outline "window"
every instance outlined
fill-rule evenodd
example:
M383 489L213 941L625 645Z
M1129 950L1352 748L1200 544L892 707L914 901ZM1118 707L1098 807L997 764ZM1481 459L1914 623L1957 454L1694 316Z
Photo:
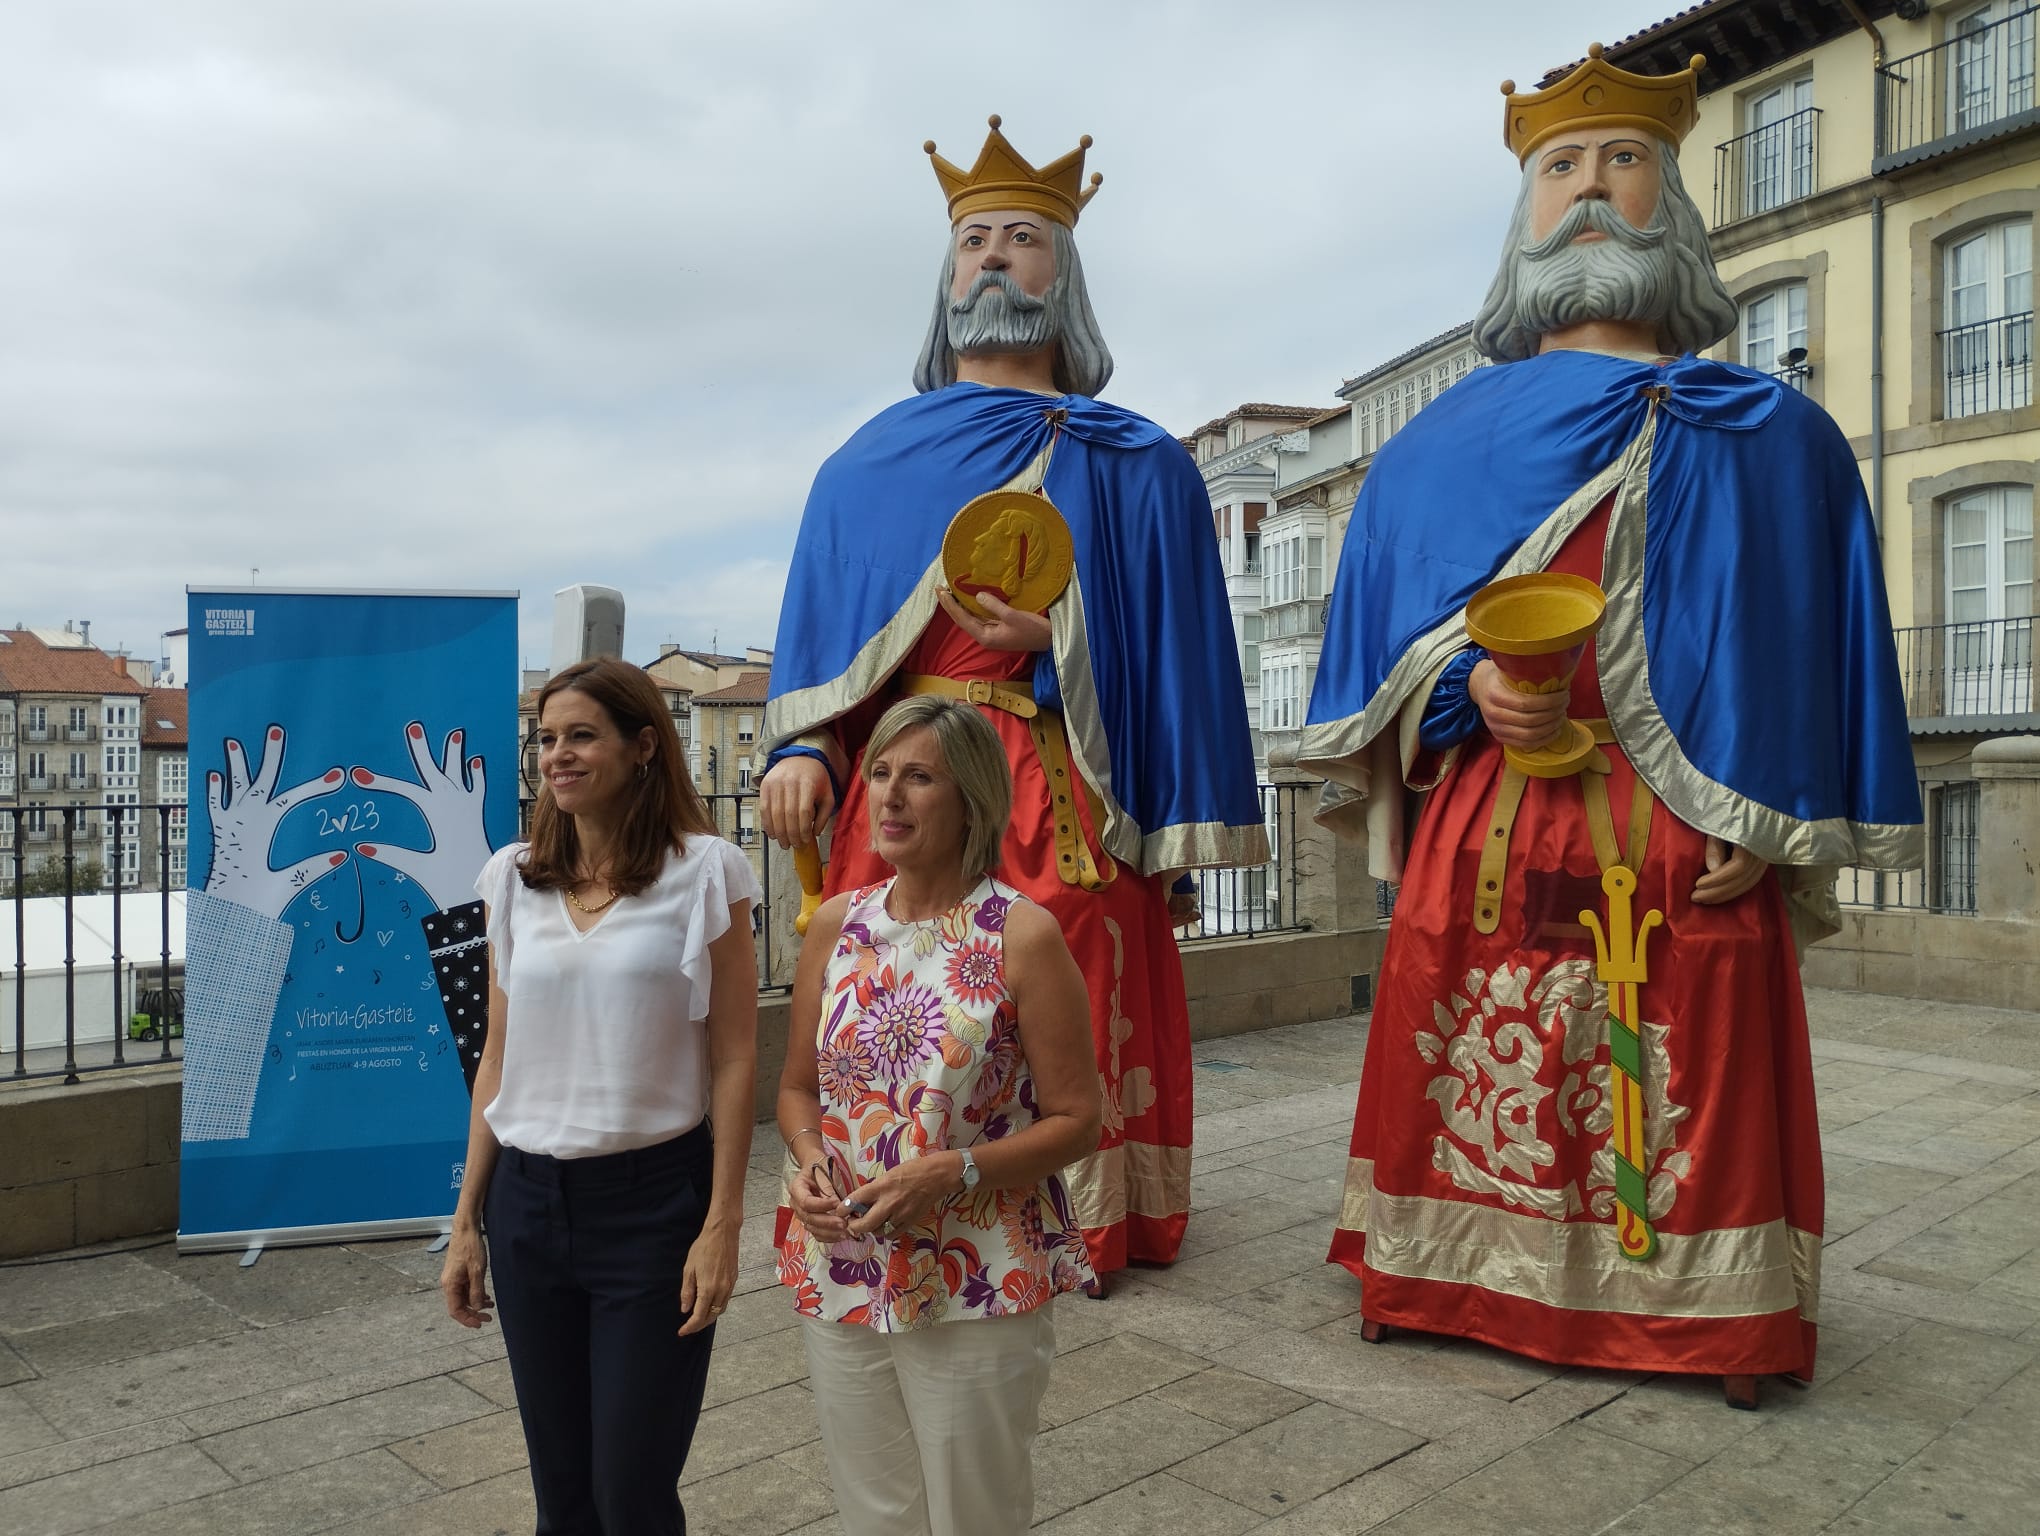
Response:
M158 762L157 787L158 804L184 804L188 799L188 759L181 755L161 757Z
M1931 906L1943 912L1976 912L1976 865L1980 792L1974 780L1934 786L1929 793L1929 815L1933 833Z
M740 743L753 741L755 735L755 716L750 714L739 714L737 725L737 739Z
M2035 102L2035 9L2029 0L1993 0L1953 20L1952 80L1947 95L1950 134L1964 132L2031 109Z
M1743 307L1741 327L1741 357L1747 366L1783 379L1794 388L1804 389L1804 375L1789 371L1785 358L1790 350L1808 346L1807 302L1809 290L1804 282L1780 286L1751 298Z
M12 796L15 792L15 759L13 753L0 753L0 796Z
M31 740L46 740L48 728L47 707L40 704L32 704L26 707L26 730Z
M737 761L737 789L741 791L751 789L752 759L747 756L740 756Z
M1242 677L1244 683L1250 685L1258 683L1260 676L1260 650L1264 632L1265 620L1261 614L1248 614L1243 616Z
M755 842L757 835L756 802L747 800L739 803L738 810L738 842L748 845Z
M1949 714L2024 712L2032 707L2034 547L2033 532L2034 490L2028 485L2003 485L1984 488L1951 500L1945 505L1947 592L1947 693Z
M24 755L23 772L32 788L45 789L49 788L48 754L41 751L30 751Z
M2026 406L2032 402L2033 303L2032 284L2032 220L2020 218L1994 224L1946 246L1944 255L1946 328L1940 334L1944 386L1943 415L1950 418Z
M1815 149L1812 80L1810 73L1763 92L1746 101L1743 155L1743 216L1750 216L1811 195L1814 190Z
M1260 536L1258 532L1249 532L1244 535L1244 545L1245 561L1244 574L1251 575L1259 574L1261 567L1261 559Z
M174 849L182 849L187 845L188 833L188 809L181 807L169 810L165 830L168 843Z

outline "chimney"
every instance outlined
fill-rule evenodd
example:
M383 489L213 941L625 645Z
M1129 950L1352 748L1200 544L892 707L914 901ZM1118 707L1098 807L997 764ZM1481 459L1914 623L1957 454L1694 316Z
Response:
M90 619L79 620L79 631L82 641L86 644L90 645Z

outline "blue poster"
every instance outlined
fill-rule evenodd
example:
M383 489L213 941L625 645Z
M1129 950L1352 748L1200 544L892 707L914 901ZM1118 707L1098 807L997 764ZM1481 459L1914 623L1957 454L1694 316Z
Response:
M179 1245L184 1250L433 1231L452 1214L462 1176L469 1108L468 1077L484 1036L487 974L474 880L492 849L514 840L517 826L516 594L301 592L243 588L189 591L190 855Z

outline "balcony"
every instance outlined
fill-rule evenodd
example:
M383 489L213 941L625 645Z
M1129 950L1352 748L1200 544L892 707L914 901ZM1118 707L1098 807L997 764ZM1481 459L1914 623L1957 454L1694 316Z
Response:
M2033 618L2015 618L1896 629L1894 635L1910 726L1915 734L1995 731L2010 728L2033 729L2040 721L2035 711L2033 684Z
M2031 6L1992 24L1971 28L1939 45L1886 63L1876 71L1874 174L1880 174L2040 125L2035 96L2035 25L2040 6Z
M23 792L34 793L44 793L54 790L56 780L48 774L41 775L29 774L22 777Z
M99 739L98 727L89 725L66 725L61 732L63 742L76 744L91 744Z
M1935 333L1942 371L1942 417L1950 419L2024 407L2033 403L2033 311L2028 311L1948 329Z
M1718 228L1811 196L1819 186L1819 108L1807 108L1717 146L1714 226Z
M99 783L99 774L95 772L69 773L62 776L62 788L71 791L82 791L97 790Z
M31 743L45 743L50 741L52 732L45 726L29 726L22 729L22 738Z

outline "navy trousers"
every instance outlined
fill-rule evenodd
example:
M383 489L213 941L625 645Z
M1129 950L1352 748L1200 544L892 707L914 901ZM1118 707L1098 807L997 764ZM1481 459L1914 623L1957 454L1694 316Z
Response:
M493 1283L527 1445L538 1513L537 1536L682 1536L687 1527L677 1488L701 1407L714 1328L680 1339L680 1292L687 1252L703 1227L714 1158L706 1125L658 1146L604 1156L563 1160L504 1147L483 1203Z

